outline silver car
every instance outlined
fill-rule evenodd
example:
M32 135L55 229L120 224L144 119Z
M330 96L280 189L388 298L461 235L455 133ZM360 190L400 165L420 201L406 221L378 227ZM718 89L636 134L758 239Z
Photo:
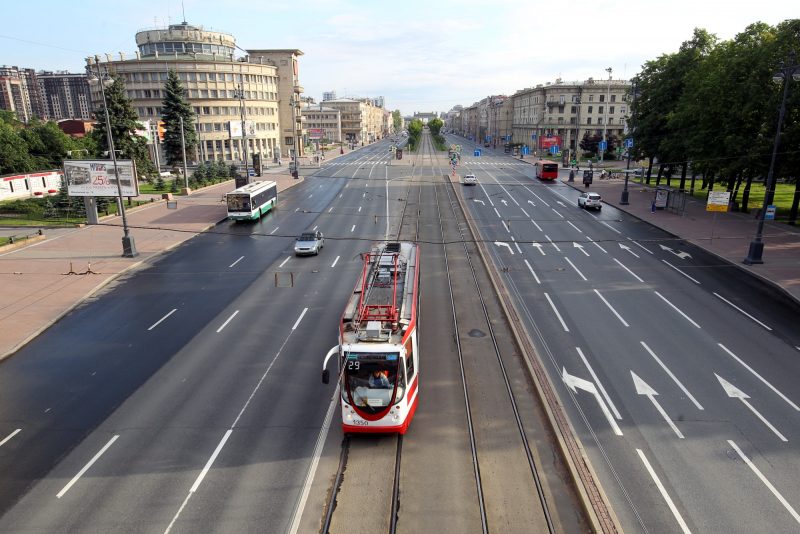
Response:
M578 207L586 209L591 208L601 210L602 206L601 197L598 193L590 192L582 192L578 198Z
M296 255L317 255L324 246L324 238L322 233L318 231L312 232L304 232L297 238L294 247L294 251Z

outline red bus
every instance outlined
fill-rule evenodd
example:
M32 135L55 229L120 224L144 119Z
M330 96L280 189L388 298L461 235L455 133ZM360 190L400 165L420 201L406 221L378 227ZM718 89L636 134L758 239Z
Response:
M545 160L540 160L535 163L535 176L541 180L555 180L558 176L558 163L553 161Z

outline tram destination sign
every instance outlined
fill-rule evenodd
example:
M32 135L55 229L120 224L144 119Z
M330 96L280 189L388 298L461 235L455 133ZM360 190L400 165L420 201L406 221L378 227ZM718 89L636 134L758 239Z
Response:
M109 160L66 160L64 164L64 175L69 196L118 196L117 179L113 162ZM137 180L133 160L117 160L116 170L118 174L123 196L135 197L139 195Z

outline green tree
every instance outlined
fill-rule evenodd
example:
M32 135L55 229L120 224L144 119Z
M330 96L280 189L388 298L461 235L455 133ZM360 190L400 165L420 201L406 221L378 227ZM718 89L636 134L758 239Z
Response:
M438 118L434 118L428 122L428 126L433 136L437 136L444 125L443 121Z
M8 174L29 172L35 170L35 160L29 155L28 146L24 139L20 136L17 128L13 125L7 122L0 120L0 174Z
M402 126L402 121L403 123L402 116L400 110L394 110L392 113L393 123L394 129L397 133L401 130Z
M186 92L176 72L170 69L165 86L165 97L163 101L162 116L165 126L163 146L168 166L180 164L183 160L183 150L181 138L181 117L183 120L183 134L187 159L194 153L198 143L197 133L194 126L195 115L186 99Z
M136 136L135 131L140 128L138 117L131 105L130 99L126 96L124 83L118 75L112 74L112 82L105 90L106 99L115 149L118 151L118 157L135 160L137 172L141 176L155 176L157 172L150 158L145 137ZM105 112L101 103L95 113L97 121L92 135L101 151L109 151L106 132Z
M28 145L28 150L35 163L36 170L46 170L60 168L70 152L80 147L80 143L62 131L54 121L44 122L35 120L19 133Z

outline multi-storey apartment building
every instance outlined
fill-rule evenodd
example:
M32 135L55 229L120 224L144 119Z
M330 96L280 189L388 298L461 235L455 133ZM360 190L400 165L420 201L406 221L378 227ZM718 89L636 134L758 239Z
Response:
M382 108L375 106L371 99L343 99L325 101L326 106L339 110L341 114L342 133L344 142L362 143L372 142L383 137L387 131L388 122L385 117L386 111Z
M309 104L304 106L302 110L303 123L305 130L308 134L307 138L311 141L318 139L326 139L332 142L340 142L343 140L342 131L341 110L321 104ZM323 137L319 137L320 132Z
M1 66L0 71L0 109L14 112L19 121L26 123L35 117L46 118L43 107L40 89L37 83L37 75L33 69L10 66Z
M71 119L91 119L93 111L91 101L91 95L87 77L85 73L52 72L44 71L37 73L37 80L42 98L45 118L54 120Z
M106 54L104 58L94 57L87 58L87 70L94 74L108 70L122 77L133 106L140 118L155 124L160 120L168 71L175 69L186 90L187 100L195 112L199 141L198 154L186 155L193 160L216 160L243 161L246 138L248 155L261 154L263 158L277 158L280 153L283 136L279 102L288 107L295 95L296 79L294 74L288 84L280 79L279 66L268 57L267 51L258 51L258 56L235 57L236 43L233 35L189 25L185 22L164 28L140 31L136 35L137 51L134 58L128 60L122 53L117 60ZM101 105L99 87L91 86L93 109ZM280 57L287 58L287 68L296 73L296 65L288 65L288 51L276 51Z

